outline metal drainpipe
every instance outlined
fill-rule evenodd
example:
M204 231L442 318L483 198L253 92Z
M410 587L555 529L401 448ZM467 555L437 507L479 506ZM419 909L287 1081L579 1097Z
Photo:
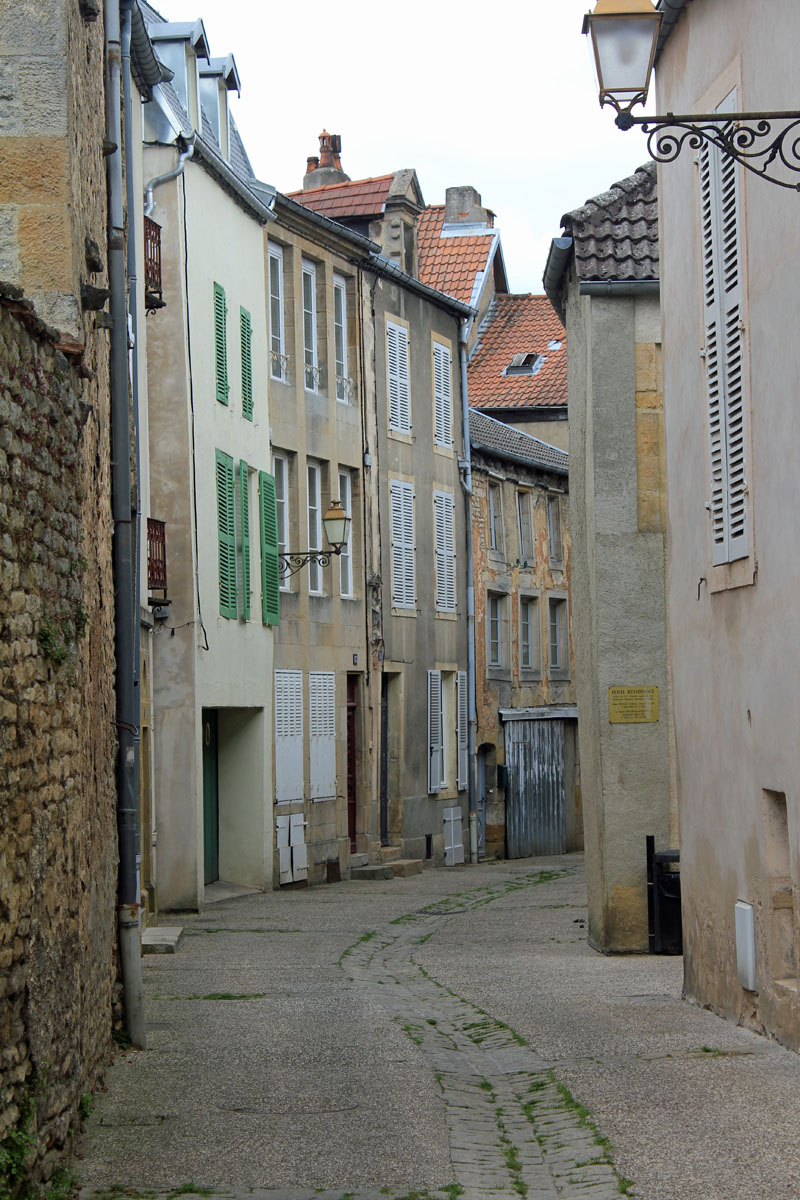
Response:
M134 622L138 616L135 609L132 537L130 416L128 381L128 340L122 163L122 135L120 105L121 61L120 0L104 0L106 51L106 137L117 147L107 160L110 309L113 322L110 343L112 506L114 523L113 556L115 603L116 709L118 740L117 771L117 816L119 847L118 900L117 914L125 1025L133 1046L144 1049L146 1044L143 1002L136 861L137 799L134 783L135 746L139 721L134 682ZM123 22L130 24L130 10L126 5Z
M196 132L186 139L187 143L186 149L180 153L176 167L169 171L150 180L145 189L145 200L144 215L149 217L155 206L155 202L153 193L155 188L161 184L175 179L183 172L186 162L193 156L195 149Z
M478 820L475 775L476 730L477 726L476 707L476 665L472 503L472 487L466 345L468 324L465 320L461 326L461 334L459 346L462 412L465 445L464 450L462 485L465 495L467 534L467 625L468 647L468 705L469 713L468 736L468 787L470 862L474 864L478 862Z
M133 0L122 0L123 21L122 26L122 54L123 132L126 169L125 178L129 236L127 243L127 288L130 334L129 376L131 383L133 418L135 475L135 511L133 532L134 576L134 649L133 665L135 702L141 715L141 621L139 615L141 588L141 475L137 292L138 240L134 231L137 224L133 165L134 151L132 127L131 78L131 12ZM141 871L142 849L141 811L136 826L137 897L141 897ZM134 742L134 759L133 788L138 803L139 794L141 729Z

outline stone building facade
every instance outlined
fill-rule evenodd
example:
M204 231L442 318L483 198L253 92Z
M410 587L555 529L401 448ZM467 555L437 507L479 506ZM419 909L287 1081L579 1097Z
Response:
M25 1147L24 1173L33 1179L50 1176L79 1117L81 1095L95 1088L109 1049L115 973L116 828L115 807L114 591L111 566L108 333L87 288L107 286L103 90L104 39L98 5L56 0L45 6L0 4L3 34L0 63L5 108L0 139L0 317L0 941L0 1133L6 1187L17 1183L24 1166L12 1145Z

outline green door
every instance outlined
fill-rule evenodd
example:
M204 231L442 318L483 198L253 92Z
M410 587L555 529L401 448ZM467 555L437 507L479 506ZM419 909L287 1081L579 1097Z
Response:
M217 711L212 709L203 710L202 723L203 751L203 820L204 842L204 883L207 884L219 879L219 811L218 788L218 736Z

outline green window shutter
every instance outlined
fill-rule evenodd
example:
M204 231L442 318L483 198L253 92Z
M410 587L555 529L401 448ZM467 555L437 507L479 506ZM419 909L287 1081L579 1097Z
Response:
M249 469L246 461L241 459L239 467L241 534L242 590L242 618L246 621L250 619L250 598L251 586L250 553L249 508Z
M234 486L234 466L232 457L218 450L216 450L216 478L219 552L219 580L220 614L229 618L237 618L236 549Z
M278 559L278 531L275 484L274 477L263 471L259 473L259 492L261 552L262 600L262 620L265 625L278 625L280 621L280 575Z
M216 398L222 404L228 405L228 390L226 327L227 310L225 300L225 291L216 281L213 286L214 290L214 328L215 350Z
M242 397L243 415L247 420L253 421L252 348L252 328L250 314L245 308L240 308L241 355Z

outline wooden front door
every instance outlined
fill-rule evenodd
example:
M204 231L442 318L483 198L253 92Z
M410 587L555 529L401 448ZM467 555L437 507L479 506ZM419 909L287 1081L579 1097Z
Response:
M357 852L357 760L356 747L357 725L356 719L358 675L347 675L347 805L348 831L351 852Z
M217 710L207 709L202 715L203 763L203 837L204 859L204 883L207 884L219 879L219 807L218 784L218 733Z

